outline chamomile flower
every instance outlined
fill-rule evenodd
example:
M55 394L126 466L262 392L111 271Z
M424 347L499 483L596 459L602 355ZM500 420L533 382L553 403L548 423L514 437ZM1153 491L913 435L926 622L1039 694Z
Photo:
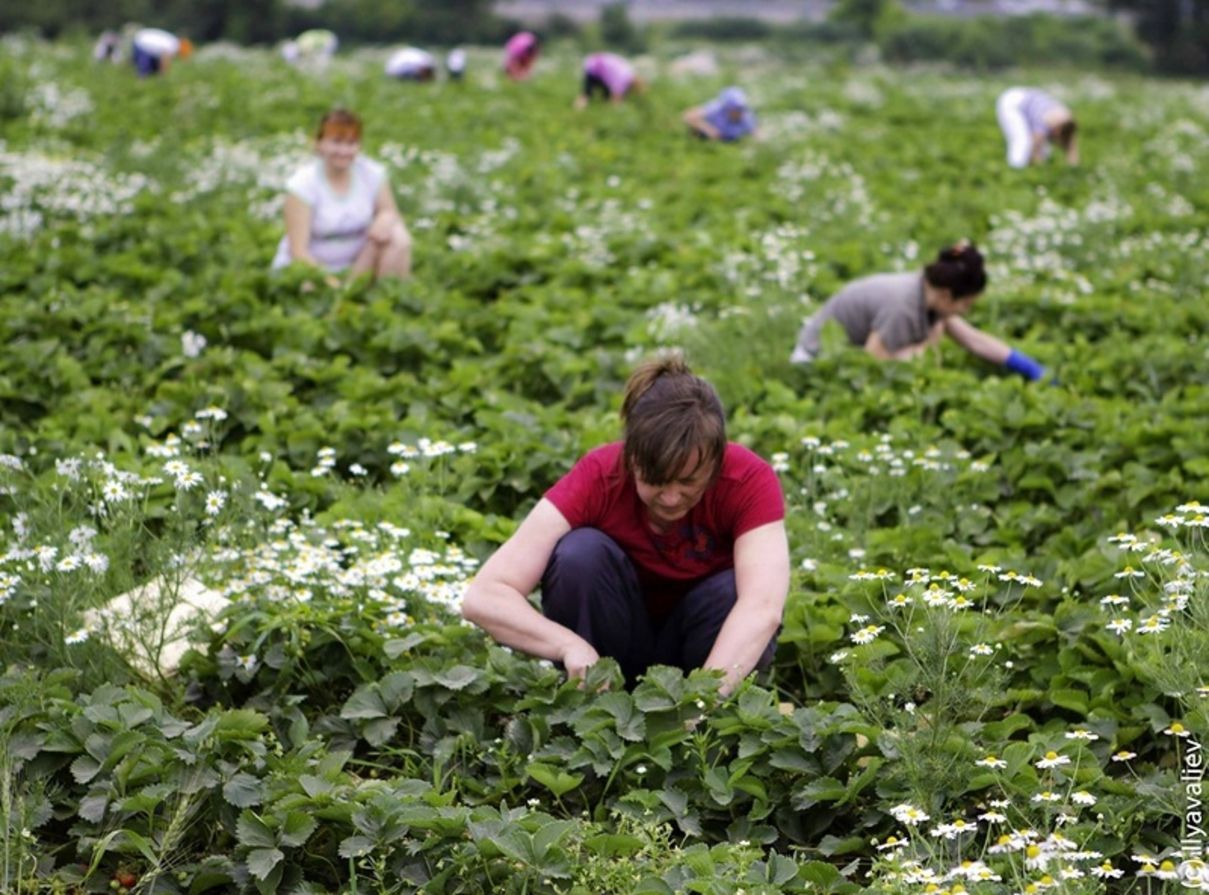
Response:
M988 644L982 643L972 645L969 649L969 654L972 656L988 656L993 654L994 648Z
M1100 739L1099 735L1093 732L1083 728L1078 728L1074 730L1066 732L1064 736L1069 740L1077 740L1085 742L1090 742Z
M1162 633L1170 627L1171 621L1166 612L1161 610L1140 621L1137 629L1140 634Z
M212 517L219 515L226 503L227 497L224 491L212 491L207 494L205 502L205 514Z
M1062 755L1052 750L1047 752L1043 758L1035 762L1035 766L1040 769L1047 769L1059 767L1069 764L1071 760L1068 756Z
M1114 574L1114 577L1120 579L1135 579L1145 577L1145 571L1135 569L1131 566L1127 565L1124 569Z
M129 498L129 492L121 482L115 479L108 479L103 485L101 491L103 500L108 503L120 502Z
M1091 870L1091 874L1096 877L1102 879L1116 879L1120 878L1124 875L1124 871L1113 866L1110 861L1105 860L1104 862Z
M854 643L862 645L870 643L874 640L885 630L884 626L872 625L868 625L853 633L850 638Z
M1124 617L1119 617L1113 619L1104 626L1113 633L1123 636L1132 629L1133 623L1131 619Z
M1006 760L1000 758L993 754L987 754L984 758L974 761L976 765L994 769L999 769L1006 768L1007 764Z
M1177 868L1174 862L1169 860L1163 860L1155 871L1154 876L1159 879L1170 881L1178 878Z
M1171 723L1169 727L1161 732L1166 735L1178 738L1190 738L1191 732L1185 728L1182 723L1177 721Z
M916 826L929 820L930 816L925 812L918 808L907 803L903 803L895 806L890 809L890 813L896 820L905 825L910 826Z
M1137 753L1125 750L1120 750L1111 756L1110 760L1114 762L1125 762L1133 759L1137 757Z

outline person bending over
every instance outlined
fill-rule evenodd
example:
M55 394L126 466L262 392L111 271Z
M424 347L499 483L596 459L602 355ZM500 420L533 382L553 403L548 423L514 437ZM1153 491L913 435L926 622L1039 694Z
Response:
M577 97L574 104L577 109L585 108L597 93L613 104L619 104L628 96L640 92L645 88L642 80L638 78L632 64L623 57L610 53L595 53L586 57L583 64L583 86L581 94Z
M133 35L131 58L139 78L161 75L167 72L174 59L187 59L192 53L194 45L186 38L180 38L170 32L156 28L141 28Z
M688 109L683 116L683 120L693 133L703 138L727 142L736 141L756 131L756 117L748 104L745 92L737 87L727 87L710 103Z
M834 320L842 326L852 344L862 347L877 358L903 360L918 356L947 334L970 353L1036 381L1045 373L1041 364L995 337L981 331L964 320L987 283L982 254L968 241L941 250L936 260L920 272L878 274L859 279L847 285L804 323L790 359L794 363L810 363L819 352L821 330L828 320Z
M1039 164L1048 158L1051 143L1063 151L1067 164L1074 165L1078 163L1075 119L1070 109L1044 91L1037 89L1014 87L1002 93L996 103L997 118L1006 143L1008 165L1013 168L1023 168L1031 164Z
M315 142L316 158L289 178L284 210L286 234L280 242L272 265L275 270L294 262L314 265L332 271L348 270L353 276L368 273L375 277L406 277L410 274L411 238L396 206L383 165L360 155L362 127L360 119L349 111L337 109L325 114L320 123Z
M530 76L539 54L541 41L537 35L528 31L521 31L511 37L505 44L503 68L508 78L514 81L525 80Z
M629 686L652 664L721 670L726 693L747 675L770 664L791 576L781 487L772 467L753 452L726 439L724 410L713 386L691 373L681 357L675 355L637 367L628 381L621 410L623 440L591 450L545 494L516 531L486 562L465 593L461 613L503 644L560 663L570 678L581 677L602 655L617 659ZM526 599L541 584L541 611Z
M435 57L427 51L410 46L393 51L384 64L384 71L389 77L405 81L428 82L435 79L437 67Z

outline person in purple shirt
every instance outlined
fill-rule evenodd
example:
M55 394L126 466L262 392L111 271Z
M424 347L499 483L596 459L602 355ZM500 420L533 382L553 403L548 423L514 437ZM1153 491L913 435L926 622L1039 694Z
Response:
M504 71L511 80L518 81L528 78L539 54L540 46L540 39L533 32L523 31L512 36L506 43L504 53Z
M582 110L597 93L614 104L618 104L627 96L641 91L644 87L642 80L637 77L633 65L623 57L610 53L594 53L585 58L583 66L584 81L582 93L576 98L574 106Z
M996 103L997 118L1007 145L1007 161L1011 168L1023 168L1031 164L1038 164L1048 159L1050 144L1058 146L1064 153L1067 164L1078 164L1078 153L1076 141L1076 125L1073 114L1068 107L1044 91L1032 88L1014 87L1002 92Z
M703 138L727 142L733 142L756 131L756 118L748 103L744 90L732 86L725 89L713 100L707 104L691 108L684 113L683 120L693 133Z

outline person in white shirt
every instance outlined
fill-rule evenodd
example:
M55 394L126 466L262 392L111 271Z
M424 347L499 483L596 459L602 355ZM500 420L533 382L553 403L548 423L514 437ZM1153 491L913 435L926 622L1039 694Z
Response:
M134 34L132 49L132 60L139 77L144 77L161 74L167 71L172 60L176 58L189 58L193 49L192 43L186 38L180 38L165 30L154 28L141 28Z
M411 238L393 198L384 166L360 154L362 127L359 117L341 108L327 113L320 122L315 145L317 158L297 171L288 181L284 212L286 232L280 243L272 265L275 270L292 263L310 264L331 271L347 271L353 276L369 273L373 278L410 276Z
M384 68L386 74L391 77L402 80L427 81L433 80L436 73L436 62L432 54L420 49L408 46L394 51L388 58Z
M326 29L309 29L301 33L294 39L286 41L281 48L282 57L292 65L307 69L323 71L335 54L339 45L339 41L335 33Z
M1032 88L1014 87L1003 92L997 100L996 111L1000 127L1005 139L1008 165L1013 168L1022 168L1043 162L1048 158L1051 144L1061 149L1068 164L1075 165L1079 160L1076 135L1076 123L1071 109L1044 91Z

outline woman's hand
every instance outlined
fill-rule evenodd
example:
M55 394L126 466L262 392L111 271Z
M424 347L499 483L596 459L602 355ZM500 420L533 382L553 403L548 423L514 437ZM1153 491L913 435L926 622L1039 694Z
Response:
M367 239L377 243L384 243L390 241L393 229L400 220L398 214L387 210L376 214L367 231Z
M559 659L565 668L568 679L583 679L588 669L600 659L598 652L586 641L581 641L577 643L572 643L565 647Z

